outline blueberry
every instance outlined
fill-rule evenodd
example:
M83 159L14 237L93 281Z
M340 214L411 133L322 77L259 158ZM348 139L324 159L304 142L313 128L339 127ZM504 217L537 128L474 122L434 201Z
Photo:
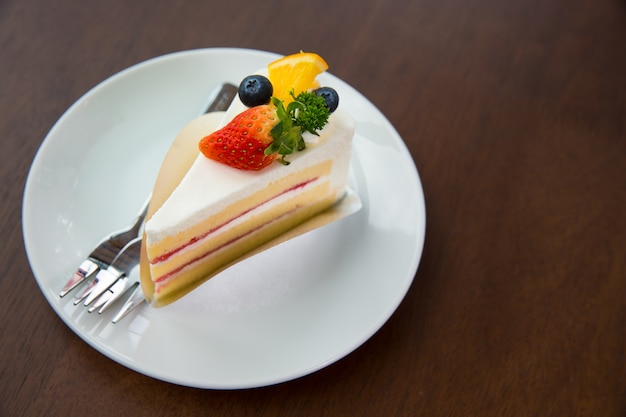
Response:
M273 87L269 79L261 75L250 75L243 79L239 86L238 92L241 102L248 107L254 107L260 105L269 104L273 91Z
M337 91L330 87L320 87L314 91L316 95L320 96L325 99L326 105L332 114L337 108L339 103L339 97Z

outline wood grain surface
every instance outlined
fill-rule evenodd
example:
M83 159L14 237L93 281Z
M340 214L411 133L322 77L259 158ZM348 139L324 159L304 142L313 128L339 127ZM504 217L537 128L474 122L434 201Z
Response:
M0 246L0 416L469 416L626 416L626 2L622 0L434 0L198 1L4 0L0 2L0 197L1 234L5 243ZM382 329L351 355L312 375L274 386L238 391L198 390L155 380L119 365L88 346L58 318L39 291L24 251L21 224L22 195L30 164L45 135L66 109L95 84L130 65L170 52L205 47L251 48L286 54L301 50L318 51L331 65L330 71L358 89L383 111L402 136L418 168L426 197L427 233L421 264L406 298Z

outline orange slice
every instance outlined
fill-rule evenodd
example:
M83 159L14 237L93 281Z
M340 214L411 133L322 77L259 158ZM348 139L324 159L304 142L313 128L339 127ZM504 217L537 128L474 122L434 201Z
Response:
M324 59L317 54L313 53L300 52L295 54L289 55L279 59L269 64L268 67L269 78L273 87L273 95L287 104L293 100L289 92L293 89L296 96L303 91L316 88L318 85L315 79L321 73L328 69L328 65Z

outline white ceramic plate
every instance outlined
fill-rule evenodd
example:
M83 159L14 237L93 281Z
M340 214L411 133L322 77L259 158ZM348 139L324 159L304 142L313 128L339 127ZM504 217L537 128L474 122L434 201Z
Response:
M357 214L299 237L230 268L173 305L158 310L144 306L117 324L110 323L114 311L88 314L84 308L73 307L71 296L59 299L58 292L92 248L109 232L122 228L134 218L151 189L161 161L177 131L199 113L211 91L223 80L238 84L241 79L275 59L277 55L259 51L236 49L204 49L175 53L140 63L102 82L71 106L48 133L35 158L26 183L23 205L23 232L28 257L38 285L55 312L75 333L100 352L124 366L154 378L186 386L217 389L237 389L270 385L300 377L325 367L353 351L380 329L402 301L415 275L423 247L425 231L424 195L415 165L399 135L379 110L356 90L330 74L323 74L322 83L337 88L342 106L350 110L357 123L351 175L364 206Z

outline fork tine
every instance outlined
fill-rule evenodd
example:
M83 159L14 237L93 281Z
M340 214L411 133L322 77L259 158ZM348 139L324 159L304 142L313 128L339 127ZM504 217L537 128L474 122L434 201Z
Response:
M74 305L78 305L81 302L86 299L96 286L98 283L98 274L96 274L96 276L84 287L80 293L76 295L74 301Z
M99 309L99 313L103 313L101 312L104 311L104 306L109 302L112 297L113 294L111 292L109 288L107 291L106 291L98 297L96 301L87 309L88 313L91 313ZM112 287L118 284L121 280L121 279L115 282Z
M97 271L99 269L99 265L92 260L86 258L81 264L70 280L64 286L59 295L63 297L79 285L86 280L90 279Z
M130 296L122 307L115 316L112 321L114 324L118 322L128 315L132 311L145 302L145 300L141 286L137 283L136 287Z

